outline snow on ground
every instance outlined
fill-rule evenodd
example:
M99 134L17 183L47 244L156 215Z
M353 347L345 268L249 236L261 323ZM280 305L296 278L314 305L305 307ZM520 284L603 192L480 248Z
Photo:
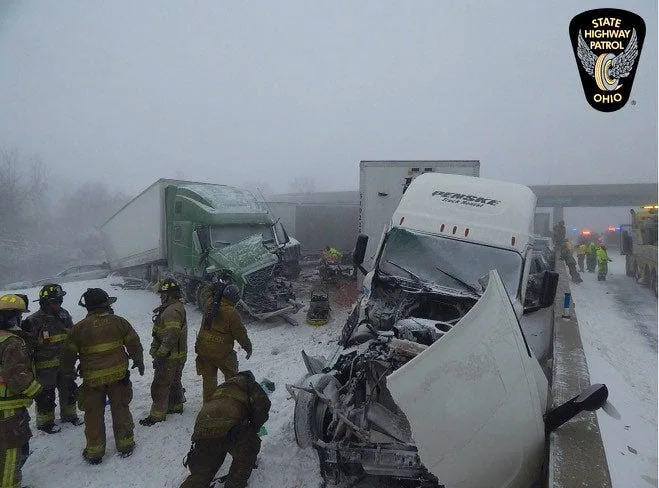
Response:
M582 273L583 283L578 285L570 284L590 374L591 383L605 383L609 390L609 399L622 418L618 420L599 410L597 414L614 488L658 486L657 473L657 300L649 289L638 284L630 277L625 276L624 256L611 252L613 262L609 264L609 274L606 281L598 282L595 273Z
M159 303L159 297L150 291L126 290L112 286L120 277L65 284L64 306L77 321L84 317L86 311L76 303L87 287L100 287L119 299L114 306L115 313L127 319L139 333L145 352L146 373L140 378L135 369L131 371L134 395L130 408L136 425L135 430L136 450L130 458L123 459L118 456L113 442L111 417L106 409L107 449L102 464L90 467L80 456L85 444L83 426L63 425L61 434L49 435L34 429L34 405L31 410L33 437L30 443L31 454L23 470L23 482L33 488L52 488L68 486L79 488L163 488L178 487L189 471L182 466L182 460L188 451L194 422L201 405L201 378L196 375L194 364L194 342L200 323L200 312L194 307L187 304L189 353L183 375L187 401L183 415L168 415L166 422L150 427L139 426L138 420L148 414L151 405L150 388L153 372L148 354L151 339L152 311ZM293 431L293 402L285 387L285 383L295 383L306 372L299 352L303 349L313 355L327 355L337 349L336 340L348 314L348 308L332 304L332 321L323 327L310 327L305 322L306 307L295 316L300 325L294 326L282 321L248 323L247 328L255 349L249 361L245 361L245 354L237 345L240 369L251 369L259 381L266 377L275 382L276 390L271 396L272 406L259 458L259 468L252 473L249 484L250 488L287 488L318 487L321 481L315 450L302 450L295 443ZM15 290L9 293L27 293L31 299L37 299L38 287L25 290ZM229 456L220 473L227 473L230 461ZM30 309L34 311L39 306L35 302Z

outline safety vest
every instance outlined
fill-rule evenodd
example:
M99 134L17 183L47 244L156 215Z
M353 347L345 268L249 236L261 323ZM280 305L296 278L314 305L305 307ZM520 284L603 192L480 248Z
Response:
M11 410L23 407L28 408L32 403L33 397L39 390L41 386L35 379L23 391L17 391L8 386L6 382L4 369L2 364L0 364L0 410ZM15 337L22 340L19 336L6 331L0 331L0 345L8 338ZM34 378L36 374L33 363L31 367Z

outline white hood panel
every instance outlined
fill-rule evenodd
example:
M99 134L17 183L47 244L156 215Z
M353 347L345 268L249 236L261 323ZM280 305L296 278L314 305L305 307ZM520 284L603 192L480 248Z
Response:
M529 355L514 312L498 274L492 270L487 289L483 296L452 330L425 351L387 377L387 385L398 405L407 415L422 462L447 488L517 487L528 488L539 473L544 447L544 427L542 417L545 406L539 397L534 374L539 367L535 358Z

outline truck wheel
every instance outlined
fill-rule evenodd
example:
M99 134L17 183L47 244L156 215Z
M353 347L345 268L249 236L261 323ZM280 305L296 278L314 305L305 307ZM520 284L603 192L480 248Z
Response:
M297 390L294 413L294 424L295 438L298 445L302 448L312 447L314 441L323 437L323 430L327 408L326 404L321 401L315 394L302 390ZM307 387L312 383L316 389L321 392L331 383L335 383L337 390L340 386L338 381L334 376L327 374L314 374L316 375L307 376L297 384L300 386Z

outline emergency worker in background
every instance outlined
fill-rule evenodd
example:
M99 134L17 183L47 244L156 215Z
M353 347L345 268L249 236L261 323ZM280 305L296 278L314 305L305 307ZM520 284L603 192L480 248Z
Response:
M596 253L598 273L597 276L598 281L606 280L606 276L608 273L608 262L612 261L608 256L606 247L602 242L597 249Z
M579 272L583 272L585 271L584 266L585 258L587 251L588 247L586 242L582 240L578 243L577 250L577 258L579 270Z
M116 297L109 297L105 291L99 288L89 288L82 296L78 304L87 309L88 313L86 317L74 325L69 334L65 350L64 366L66 371L73 371L76 359L80 360L79 370L83 380L78 397L78 405L85 415L85 426L86 446L82 454L84 459L91 464L100 464L105 453L106 442L104 417L106 398L109 398L116 447L122 457L130 456L134 448L133 430L134 426L129 407L133 394L128 367L128 357L133 360L133 368L137 368L140 374L144 375L143 352L139 337L129 322L123 318L114 314L110 305L116 301Z
M38 380L44 390L35 398L36 408L36 428L50 434L60 432L60 427L55 424L55 389L58 391L61 421L79 425L84 422L77 416L76 407L76 392L75 373L67 373L62 370L60 362L68 331L74 325L69 312L62 307L63 298L66 294L58 284L45 284L39 292L39 301L40 309L24 320L21 327L28 335L33 356Z
M154 310L152 340L150 354L153 359L154 377L151 388L152 406L148 417L139 421L141 425L150 426L158 422L164 421L167 413L182 413L185 400L181 379L187 355L187 330L186 311L181 298L181 291L179 283L172 279L165 279L160 283L158 291L161 299L161 305Z
M235 339L246 352L246 359L250 358L252 351L252 345L239 314L235 309L235 305L241 300L240 290L235 284L216 283L208 283L201 286L200 293L203 314L201 327L196 340L195 349L197 354L196 363L197 374L202 375L203 385L203 398L204 402L210 399L217 387L217 373L218 369L223 373L225 381L238 373L238 363L236 353L233 349Z
M218 386L211 398L204 403L195 423L192 439L192 446L183 464L192 472L179 488L205 488L209 487L215 475L222 465L228 452L233 460L223 488L244 488L255 464L261 443L258 432L268 419L271 404L266 394L256 381L251 371L242 371Z
M566 230L564 221L560 220L557 224L554 225L553 230L553 240L557 247L558 246L559 255L562 255L562 248L564 244L566 237Z
M587 245L586 258L586 267L588 272L594 272L596 267L597 260L596 259L597 244L592 241Z
M577 266L573 254L573 246L570 241L566 239L563 243L562 248L561 255L561 259L563 259L569 270L572 282L576 283L580 283L583 281L577 270Z
M331 264L340 262L343 256L343 254L338 249L328 246L326 246L322 254L322 259L326 262Z
M28 410L34 398L41 390L41 386L35 378L33 366L26 342L21 337L20 321L22 313L27 311L27 297L11 294L0 297L0 467L0 486L4 488L20 488L22 477L21 470L29 454L29 440L32 435L29 426L29 415Z

